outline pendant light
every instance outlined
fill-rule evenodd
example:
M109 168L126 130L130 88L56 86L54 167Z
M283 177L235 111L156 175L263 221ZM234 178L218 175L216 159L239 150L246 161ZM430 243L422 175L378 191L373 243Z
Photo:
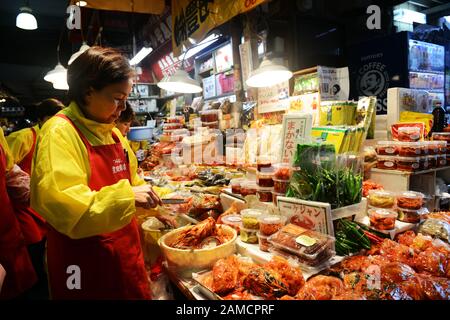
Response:
M281 83L290 79L294 75L291 71L284 66L276 63L269 59L265 56L263 60L258 68L251 72L249 77L246 81L246 84L250 87L269 87Z
M77 58L83 53L91 47L84 41L83 42L79 50L73 54L72 55L69 60L68 63L69 65Z
M34 30L38 28L36 19L32 13L32 9L29 6L28 0L25 6L20 8L19 11L20 11L16 18L16 26L19 28L26 30Z
M189 55L188 57L192 56L205 48L213 42L217 41L221 35L214 33L201 42L196 45L191 47L184 52L183 58L179 69L172 75L167 77L160 81L157 85L158 87L167 91L178 93L199 93L203 90L198 81L190 77L188 73L184 69L184 62L187 56L187 53L192 49L194 49L195 53ZM200 50L196 50L193 48L199 48Z
M60 63L60 59L59 55L61 42L64 32L65 28L65 24L61 31L59 41L57 47L57 65L44 76L44 80L52 83L54 88L60 90L67 90L69 87L67 83L67 69Z

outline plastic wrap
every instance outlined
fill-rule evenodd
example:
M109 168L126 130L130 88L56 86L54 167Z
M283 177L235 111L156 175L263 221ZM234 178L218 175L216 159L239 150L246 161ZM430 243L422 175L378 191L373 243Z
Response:
M436 237L437 237L446 241L450 243L450 224L444 221L435 219L426 219L419 227L419 232Z

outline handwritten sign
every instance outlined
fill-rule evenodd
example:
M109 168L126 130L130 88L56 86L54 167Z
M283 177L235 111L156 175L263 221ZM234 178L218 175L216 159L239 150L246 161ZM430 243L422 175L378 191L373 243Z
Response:
M307 143L311 141L312 114L303 113L295 113L291 114L286 114L283 116L282 135L282 149L280 162L287 163L292 163L294 155L296 151L297 144L302 143Z
M331 207L329 203L316 202L297 199L296 198L278 197L277 199L278 207L282 215L287 217L287 222L300 226L304 228L316 231L324 234L328 234L334 236L334 233L331 214Z
M258 88L258 113L264 113L280 111L284 111L288 109L290 104L289 95L289 82L287 81L270 87Z

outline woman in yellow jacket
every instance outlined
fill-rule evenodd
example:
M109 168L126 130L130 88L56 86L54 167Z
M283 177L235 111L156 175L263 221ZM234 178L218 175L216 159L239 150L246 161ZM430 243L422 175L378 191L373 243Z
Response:
M53 299L151 299L135 215L137 205L148 208L161 204L160 200L150 187L137 174L137 161L127 142L115 127L115 122L125 108L125 103L132 87L132 70L127 59L112 48L91 47L76 59L68 68L69 97L72 101L69 106L47 122L43 127L38 138L31 180L31 206L44 217L48 224L47 256L50 288L50 293Z

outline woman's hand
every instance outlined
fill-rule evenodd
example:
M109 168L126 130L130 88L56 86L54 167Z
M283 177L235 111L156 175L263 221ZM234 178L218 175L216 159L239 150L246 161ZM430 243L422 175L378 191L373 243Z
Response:
M144 185L140 186L132 187L132 189L135 195L135 200L136 206L146 208L146 209L153 208L157 207L158 205L162 205L162 203L160 199L154 191L150 185Z

